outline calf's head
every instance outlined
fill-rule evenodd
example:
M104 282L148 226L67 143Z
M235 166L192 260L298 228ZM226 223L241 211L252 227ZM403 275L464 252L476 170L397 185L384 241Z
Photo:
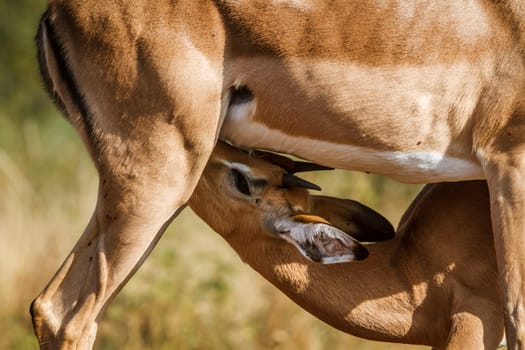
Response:
M290 171L304 168L304 164L291 161L276 155L244 153L224 143L218 143L190 201L190 205L194 211L216 231L228 240L230 235L253 235L253 239L271 238L282 239L292 244L308 259L322 263L337 263L365 259L369 252L356 238L368 242L388 239L394 237L394 228L383 216L358 202L336 198L310 195L307 189L320 189L318 186L292 175Z

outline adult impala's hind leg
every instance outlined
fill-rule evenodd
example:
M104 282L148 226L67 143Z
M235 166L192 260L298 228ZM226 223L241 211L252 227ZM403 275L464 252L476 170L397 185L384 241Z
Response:
M89 138L91 150L99 175L99 190L96 208L89 225L79 241L49 284L33 303L31 309L35 331L43 349L90 349L96 333L96 320L101 311L147 256L173 217L183 208L193 191L215 143L219 121L221 85L220 78L215 79L209 75L200 81L196 71L194 81L177 80L180 91L162 101L156 101L152 107L147 106L155 96L142 101L145 108L134 111L123 105L104 103L98 108L100 115L93 115L96 127ZM113 118L119 115L119 109L127 112L126 118ZM144 89L152 89L148 81L143 81ZM220 68L215 77L220 76ZM198 84L198 89L192 84Z
M96 331L96 319L103 308L149 253L175 214L184 207L192 192L214 144L214 125L200 125L199 135L195 134L190 140L176 132L170 132L169 138L162 137L136 141L142 143L135 151L148 153L137 158L132 154L128 154L129 169L123 170L116 161L125 155L121 154L114 161L99 165L100 187L97 205L91 221L81 238L47 287L31 306L35 329L42 348L91 348ZM203 109L209 115L218 115L218 110ZM184 143L198 141L190 150ZM152 147L153 153L148 152Z
M505 326L509 349L525 349L525 343L525 153L519 152L506 152L506 153L492 158L485 162L485 169L489 186L491 205L491 212L494 236L495 248L503 297Z
M152 14L153 21L142 20L138 13L133 25L123 26L122 18L133 18L132 12L120 17L108 15L126 3L107 2L97 9L82 1L51 2L48 12L43 18L38 36L40 63L50 90L82 137L97 168L99 176L99 189L96 209L84 233L49 284L33 303L31 309L35 331L42 349L89 349L95 339L97 318L103 309L147 256L173 217L183 208L193 191L215 143L218 132L221 105L223 41L216 14L214 6L204 1L188 8L176 2L171 8L174 13L185 13L175 24L171 15L161 12ZM200 15L210 27L200 30L216 33L194 43L194 37L185 35ZM142 11L133 4L128 9L133 12ZM147 2L155 11L157 2Z

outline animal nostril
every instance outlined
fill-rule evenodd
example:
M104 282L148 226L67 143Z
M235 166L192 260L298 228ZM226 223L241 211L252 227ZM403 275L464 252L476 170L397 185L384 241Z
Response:
M261 199L260 198L256 198L255 202L257 205L261 203Z

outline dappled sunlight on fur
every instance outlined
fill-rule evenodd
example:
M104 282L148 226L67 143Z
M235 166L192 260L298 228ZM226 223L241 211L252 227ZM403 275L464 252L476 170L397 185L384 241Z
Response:
M257 350L271 349L296 350L312 349L354 350L407 349L405 345L380 344L348 336L327 326L306 313L245 265L224 241L207 227L187 209L170 228L151 257L106 312L100 326L96 348L125 348L130 350L167 348L188 349L200 348L224 350L247 348ZM64 121L57 116L52 116L53 124L48 128L37 127L36 131L48 147L34 150L15 148L5 144L3 150L10 156L11 171L2 163L0 167L0 252L5 258L0 266L0 299L5 307L0 308L0 349L23 349L37 347L26 307L69 250L94 206L96 183L95 172L79 141ZM328 194L339 195L351 193L353 197L372 205L388 215L391 220L397 220L410 199L418 190L417 186L398 185L389 180L370 175L332 172L328 176L317 173L303 176L321 184ZM39 158L32 158L29 163L20 154L39 154ZM61 143L54 142L56 128L61 131ZM379 200L382 194L392 199L387 202ZM61 151L63 158L56 158L55 153Z

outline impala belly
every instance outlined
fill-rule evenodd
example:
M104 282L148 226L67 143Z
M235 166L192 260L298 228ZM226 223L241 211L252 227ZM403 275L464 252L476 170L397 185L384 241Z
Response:
M407 183L423 183L477 179L484 178L481 167L474 155L470 140L463 137L476 104L481 85L479 72L470 65L455 64L447 66L376 68L362 67L332 63L294 63L280 64L274 60L253 59L249 62L237 61L225 73L233 75L232 86L245 86L253 92L253 98L235 101L228 107L220 137L240 147L268 149L291 154L332 167L383 174Z
M480 165L472 161L448 156L436 151L383 151L357 146L333 143L326 141L288 135L280 131L270 129L262 124L243 120L235 122L227 121L221 135L225 139L240 147L265 149L292 154L318 163L336 168L369 172L387 175L402 182L411 183L423 183L477 179L484 178Z

